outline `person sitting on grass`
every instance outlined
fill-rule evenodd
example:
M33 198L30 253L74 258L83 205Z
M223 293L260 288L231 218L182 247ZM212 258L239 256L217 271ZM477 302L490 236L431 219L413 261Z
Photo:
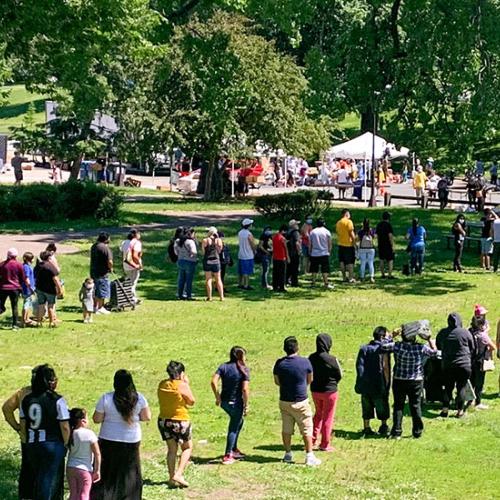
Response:
M295 425L297 424L304 440L306 455L305 465L310 466L317 466L321 464L321 460L314 455L313 448L313 425L312 410L308 401L307 390L313 379L313 369L309 360L298 355L299 345L296 337L290 336L284 340L284 349L286 356L277 360L273 370L275 384L279 386L279 405L282 421L282 437L285 453L283 460L286 463L293 463L293 457L291 449L291 443Z
M370 420L376 416L381 423L377 433L383 436L387 435L389 431L387 423L390 416L389 402L390 376L390 356L381 347L388 337L388 329L382 326L374 328L373 339L370 343L361 346L356 361L356 377L355 392L361 395L361 401L363 424L363 436L371 436L376 433L370 428Z
M35 291L36 288L35 283L34 271L32 265L34 258L33 252L25 252L23 255L23 267L26 278L26 282L22 283L23 306L22 310L23 312L22 323L24 327L36 324L31 320L31 315L34 309L36 302L34 299L36 298Z
M49 321L49 327L57 327L57 321L55 309L56 301L63 298L63 293L61 283L58 276L58 272L50 261L51 252L47 251L40 252L39 261L34 271L37 286L36 289L37 301L38 305L37 312L37 320L38 326L42 326L44 317L47 310Z
M222 460L223 464L228 465L245 458L245 455L238 449L238 440L248 408L249 396L249 370L246 364L246 351L241 347L235 346L231 348L229 356L229 362L220 365L211 380L211 387L214 393L216 401L216 405L221 407L228 415L230 419L227 435L225 454ZM219 393L218 386L220 380L222 384L222 389Z
M183 476L191 455L193 446L192 441L192 431L188 408L195 404L195 400L189 384L189 380L186 374L184 365L180 362L170 361L166 370L170 378L161 381L157 390L160 410L158 421L158 426L162 439L166 442L168 450L167 455L167 462L169 477L169 487L189 487L188 483ZM175 469L179 445L182 450L177 470Z
M402 426L405 403L408 397L412 421L412 434L414 438L421 438L424 428L421 409L424 373L424 358L428 357L433 358L439 355L434 341L429 337L427 341L428 345L418 343L415 336L407 336L403 333L401 342L390 341L381 345L383 351L393 353L395 360L393 376L393 393L394 401L393 424L391 432L391 438L400 439L402 434Z

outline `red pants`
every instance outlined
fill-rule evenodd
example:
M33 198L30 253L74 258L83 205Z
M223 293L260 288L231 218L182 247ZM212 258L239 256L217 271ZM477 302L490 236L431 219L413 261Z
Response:
M312 394L316 410L313 419L313 443L315 443L321 433L320 449L327 449L330 445L331 435L334 424L336 406L338 398L338 392L326 392L324 393L312 392Z
M68 467L66 471L70 494L69 500L89 500L89 497L92 484L92 474L85 470L79 469L72 467Z

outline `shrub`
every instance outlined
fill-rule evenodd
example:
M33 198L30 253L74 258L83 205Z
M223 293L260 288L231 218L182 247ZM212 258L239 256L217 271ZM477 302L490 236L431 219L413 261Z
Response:
M53 185L44 183L38 184L29 184L15 187L5 186L0 187L0 221L23 220L47 222L63 219L73 220L91 216L99 220L118 221L118 214L122 199L121 195L112 187L82 182L71 181L60 185Z
M294 192L286 193L275 195L265 195L256 198L254 204L256 210L260 213L269 217L284 218L292 216L297 217L302 217L308 214L312 216L318 216L330 208L331 202L333 199L333 193L325 190L299 190Z

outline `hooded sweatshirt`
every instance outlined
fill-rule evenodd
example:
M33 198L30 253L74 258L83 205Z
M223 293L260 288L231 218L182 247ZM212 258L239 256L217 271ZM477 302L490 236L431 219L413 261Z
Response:
M474 354L475 346L474 340L470 332L466 329L462 327L462 320L459 314L455 312L448 315L448 327L441 330L438 334L436 338L437 347L442 351L442 355L443 369L455 367L471 370L471 361Z
M337 392L337 385L342 377L342 373L340 367L336 358L329 354L332 344L332 338L327 334L319 334L316 339L316 352L310 355L309 358L313 368L313 380L311 384L311 392Z

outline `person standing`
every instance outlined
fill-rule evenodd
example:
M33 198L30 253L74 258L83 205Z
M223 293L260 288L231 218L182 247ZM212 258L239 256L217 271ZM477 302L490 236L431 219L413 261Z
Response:
M5 305L8 297L11 305L12 317L12 329L17 330L20 326L18 305L22 290L23 285L30 287L22 264L17 261L18 251L16 248L10 248L7 252L7 256L6 260L0 263L0 315L6 311Z
M423 170L422 166L418 165L413 180L413 187L415 191L415 195L417 199L417 205L423 205L424 194L427 181L427 176Z
M94 423L101 424L99 435L99 447L101 451L101 480L93 485L91 493L91 500L126 499L141 499L143 487L140 458L140 445L142 436L140 422L151 420L151 411L144 396L136 390L131 373L121 368L114 374L114 391L103 394L97 403L93 416Z
M500 256L500 217L497 217L493 222L492 226L493 236L493 240L494 248L492 260L493 268L493 272L497 272L499 266Z
M20 413L21 425L21 441L26 444L26 453L34 474L34 499L47 500L54 498L62 498L63 483L58 478L70 437L69 412L65 399L55 391L57 386L57 378L53 368L48 365L41 365L34 370L31 383L31 392L24 397L21 403Z
M138 299L136 290L137 286L143 266L142 259L143 253L141 235L137 229L133 228L129 232L126 239L121 243L120 250L122 254L123 270L126 277L130 280L132 296L135 304L139 304L140 300Z
M223 249L223 244L217 233L217 228L210 226L207 231L207 236L202 240L203 260L203 267L205 274L205 281L207 297L207 301L212 301L212 284L215 280L216 287L221 301L224 301L224 293L223 284L221 278L221 266L220 255Z
M380 264L381 277L384 279L386 276L385 271L385 267L387 264L387 277L390 279L394 279L393 272L393 265L395 256L394 245L394 234L392 226L390 222L391 214L386 211L382 215L382 221L376 226L376 231L378 246L378 252Z
M418 217L412 220L412 227L408 229L406 237L408 241L408 247L410 252L411 260L410 266L411 270L411 274L422 274L424 267L425 245L426 235L426 231L424 227L420 225Z
M465 217L463 214L459 214L456 219L452 227L452 232L454 239L454 247L455 251L453 263L453 268L454 272L463 272L463 270L461 262L466 234L466 226Z
M27 444L21 441L21 463L18 482L18 495L19 499L30 499L34 498L34 478L35 474L30 465L27 454ZM31 386L26 386L19 389L6 400L2 406L2 412L7 423L18 435L20 439L21 427L20 422L16 419L15 412L20 411L21 403L25 396L31 392ZM37 368L32 370L32 377L35 372Z
M11 165L14 171L15 180L15 184L16 186L20 186L23 180L23 175L22 164L27 161L26 158L21 157L21 156L19 151L15 151L14 156L11 161Z
M29 252L25 252L23 255L23 267L27 281L22 284L23 307L22 308L22 323L24 327L34 325L34 322L30 318L35 306L35 302L34 302L36 286L35 282L34 271L32 264L34 257L33 253Z
M168 450L167 455L167 462L169 477L169 485L173 487L188 487L189 485L184 477L184 472L189 462L193 448L192 439L192 428L188 408L194 405L195 401L183 363L170 361L167 367L168 379L162 380L159 384L157 392L158 396L160 411L158 419L158 426L162 439L166 442ZM180 445L181 453L177 470L176 467L177 453Z
M493 224L498 217L494 211L487 207L484 211L484 215L481 219L483 226L481 232L481 265L482 269L486 270L490 270L491 258L494 251Z
M302 272L305 274L309 273L310 261L309 249L310 243L310 234L313 228L312 225L313 221L311 216L307 215L304 223L301 228L301 243L302 265Z
M374 284L374 269L375 249L374 240L376 236L375 230L370 227L369 219L365 218L363 222L363 227L358 233L357 237L359 242L360 275L360 279L364 280L367 265L370 275L370 282Z
M298 355L299 345L296 337L290 336L284 339L284 349L286 356L277 360L274 366L273 372L275 384L279 387L279 405L282 421L282 437L285 453L283 460L286 463L293 463L293 457L291 447L291 443L295 425L297 425L303 438L306 454L305 465L310 466L317 466L321 464L321 460L314 455L312 438L313 432L313 424L312 411L308 400L307 389L313 379L313 369L309 360Z
M495 186L497 186L498 178L498 162L496 158L494 158L491 165L489 170L490 174L490 179L491 183Z
M412 434L414 438L420 438L424 429L421 409L424 373L424 358L435 358L439 354L434 342L429 336L427 345L418 343L415 337L408 337L403 334L401 342L390 341L382 344L381 349L387 352L393 352L395 360L393 375L393 395L394 399L393 416L393 425L391 431L391 437L395 439L401 439L403 416L406 401L408 397L412 423Z
M299 273L301 249L301 239L299 229L300 221L293 219L289 221L289 227L287 235L286 234L289 260L289 264L287 267L287 283L292 287L298 287L299 285L298 279Z
M178 258L177 263L178 270L177 293L177 298L180 300L194 300L192 293L192 287L198 256L198 250L195 238L195 232L193 228L184 228L184 229L181 235L175 242L174 251Z
M376 417L381 423L377 433L383 436L387 435L389 431L387 423L390 416L389 401L389 393L391 380L390 365L390 358L389 354L382 350L381 346L388 340L388 333L387 328L380 326L373 331L373 340L368 344L362 345L359 350L356 362L356 375L355 392L361 395L361 401L363 424L363 435L370 436L375 434L370 425L370 420Z
M335 421L335 413L338 400L338 384L342 378L342 372L336 357L330 354L332 343L331 335L324 333L316 336L316 352L308 356L313 369L313 379L311 383L311 391L316 410L313 419L313 446L316 444L321 434L321 441L319 445L319 450L328 452L333 451L333 447L330 446L332 431Z
M287 227L284 223L280 228L278 232L272 237L273 260L272 281L273 291L278 292L285 292L287 262L289 262L289 257L287 244L285 236L287 231Z
M259 256L261 261L262 268L261 287L271 291L272 287L269 283L269 271L271 267L272 255L272 230L270 226L266 226L261 234L256 252Z
M245 290L253 290L249 283L250 277L254 271L254 254L256 249L256 245L250 229L254 221L246 217L242 222L242 228L238 234L238 240L239 244L238 259L239 288Z
M351 283L355 283L354 274L355 252L356 234L355 236L354 227L349 210L344 208L341 213L341 217L336 226L336 230L339 248L338 250L341 273L344 281Z
M442 351L442 363L444 382L445 387L443 401L443 407L440 415L448 418L449 404L452 399L453 391L456 385L457 393L455 403L458 418L464 417L465 411L465 396L467 383L471 376L472 364L472 360L475 350L475 345L474 340L470 332L462 327L462 319L458 313L454 312L448 316L448 327L441 330L438 334L436 340L438 349Z
M90 250L90 277L94 280L95 290L95 310L96 314L109 314L110 312L104 307L105 303L110 297L111 293L109 275L113 270L113 257L111 249L109 248L110 238L108 232L100 232L96 241L92 246Z
M46 306L49 320L49 327L53 328L57 326L56 310L55 310L57 298L63 298L63 291L60 279L58 278L59 273L50 260L51 252L47 251L41 251L38 262L34 270L34 274L36 282L36 294L38 306L37 309L37 320L38 326L42 326L46 311Z
M316 228L313 229L310 234L309 250L310 260L311 286L314 286L317 273L321 270L324 287L328 289L334 288L328 282L328 278L330 271L330 256L332 249L332 240L330 231L325 226L325 221L322 217L317 220Z
M496 349L496 345L489 337L490 326L486 318L487 310L482 306L477 304L474 309L474 313L469 330L473 337L475 344L475 349L471 366L471 382L474 389L475 397L475 409L481 410L490 408L482 402L482 396L484 385L486 372L484 370L484 362L493 359L493 353Z
M241 347L235 346L231 348L228 362L220 365L211 380L211 387L215 397L215 403L223 409L229 417L229 424L227 434L225 454L222 460L223 464L228 465L245 458L245 455L238 449L238 441L248 409L249 401L249 387L250 377L249 370L246 364L246 351ZM222 387L221 393L217 388L220 380Z

